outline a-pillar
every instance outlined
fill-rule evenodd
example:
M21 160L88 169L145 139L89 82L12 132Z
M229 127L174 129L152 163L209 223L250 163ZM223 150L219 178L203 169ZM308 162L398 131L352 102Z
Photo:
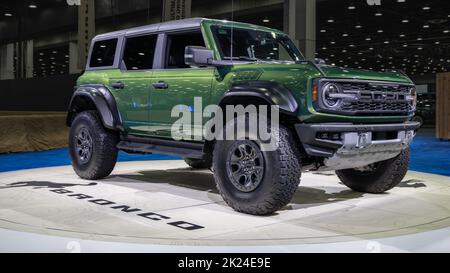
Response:
M284 0L284 30L297 44L307 60L314 60L316 49L316 0Z

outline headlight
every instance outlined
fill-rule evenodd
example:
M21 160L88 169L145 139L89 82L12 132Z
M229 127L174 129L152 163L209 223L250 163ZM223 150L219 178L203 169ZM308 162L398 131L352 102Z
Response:
M342 101L340 97L339 99L339 95L341 92L340 88L337 84L331 83L327 83L322 89L322 101L323 103L327 108L334 109L340 106L340 105Z

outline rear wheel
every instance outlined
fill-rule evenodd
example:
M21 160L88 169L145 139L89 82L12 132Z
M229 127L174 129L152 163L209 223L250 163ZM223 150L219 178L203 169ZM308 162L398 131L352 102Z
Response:
M388 160L373 164L361 169L352 169L336 171L336 173L343 184L355 191L366 193L380 194L390 190L399 184L403 179L408 171L409 159L410 158L409 149L405 149L397 157Z
M102 179L110 175L116 165L118 150L116 146L118 142L118 137L116 133L104 128L102 123L96 111L87 111L79 114L75 117L70 130L69 145L70 154L73 168L79 177L88 180L95 180Z

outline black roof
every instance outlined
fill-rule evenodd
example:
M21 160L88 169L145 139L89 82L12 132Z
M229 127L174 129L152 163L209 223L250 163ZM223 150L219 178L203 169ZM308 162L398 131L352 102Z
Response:
M189 18L191 19L186 19L173 21L143 26L127 29L106 33L98 35L93 40L102 40L106 39L120 36L125 35L154 32L166 31L184 29L188 29L198 27L200 27L202 21L208 19L200 18Z

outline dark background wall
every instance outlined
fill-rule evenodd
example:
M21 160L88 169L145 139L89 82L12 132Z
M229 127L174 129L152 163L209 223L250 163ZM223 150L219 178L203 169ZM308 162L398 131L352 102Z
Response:
M42 78L7 80L0 81L0 109L6 111L35 111L67 111L68 107L78 75L63 75L61 76L57 76Z

